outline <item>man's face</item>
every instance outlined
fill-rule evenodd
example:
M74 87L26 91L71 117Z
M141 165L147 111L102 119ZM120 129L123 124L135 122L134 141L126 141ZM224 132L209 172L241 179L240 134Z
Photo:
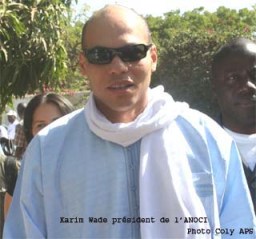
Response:
M214 86L217 97L221 110L223 121L224 126L236 132L241 133L247 134L256 133L256 103L255 99L256 93L256 53L245 55L247 54L234 54L226 58L220 63L216 72L216 76L214 80Z
M91 89L93 92L97 107L111 122L128 122L133 120L145 107L147 103L147 90L149 86L152 72L155 70L157 59L157 53L154 45L147 52L146 57L140 60L132 62L124 62L116 55L109 64L98 65L89 63L85 56L80 56L81 72L89 78ZM112 13L91 23L88 27L86 35L86 47L89 49L97 46L113 48L119 48L131 44L148 44L148 36L145 30L145 26L135 18L124 12L112 12Z
M8 115L7 118L8 118L8 122L12 123L11 124L15 121L16 117L12 115Z

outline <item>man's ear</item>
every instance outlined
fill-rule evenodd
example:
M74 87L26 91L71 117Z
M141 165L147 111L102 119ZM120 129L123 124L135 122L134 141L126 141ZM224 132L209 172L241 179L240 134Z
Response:
M80 73L84 76L87 76L87 62L84 55L82 54L84 53L80 53L79 56Z
M151 69L153 73L156 69L157 65L158 58L157 51L157 50L156 46L153 44L150 50L151 58L152 62L152 66Z

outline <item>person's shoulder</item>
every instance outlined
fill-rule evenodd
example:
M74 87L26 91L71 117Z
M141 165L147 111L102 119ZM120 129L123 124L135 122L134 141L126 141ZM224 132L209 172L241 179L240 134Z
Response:
M218 125L215 120L214 120L210 117L204 113L198 110L190 108L188 108L188 109L182 112L180 116L182 118L186 120L192 124L196 124L203 125L207 124L214 125Z
M83 109L79 109L61 117L56 120L40 131L41 132L49 130L55 128L61 128L70 126L81 119L84 115L83 113Z
M83 109L78 109L56 120L55 121L48 125L39 132L37 136L41 138L48 138L46 139L54 138L54 139L63 137L66 134L71 130L79 130L80 126L84 124L85 124L85 117Z
M207 115L200 111L189 107L190 108L188 108L180 113L179 118L183 118L182 119L190 121L191 123L194 122L199 122L203 120L203 119L208 117Z
M77 131L81 130L81 125L85 124L85 116L83 110L84 109L79 109L72 112L56 120L44 128L35 136L33 138L29 144L26 151L28 152L37 151L40 147L47 148L52 145L57 149L68 137L70 133L70 132L74 131L78 132Z
M229 137L225 132L221 126L213 119L204 113L195 109L193 109L189 108L183 112L182 113L179 117L181 117L177 120L184 121L189 125L195 129L199 131L201 131L206 132L219 137L220 134L222 136L220 137L225 137L229 138Z

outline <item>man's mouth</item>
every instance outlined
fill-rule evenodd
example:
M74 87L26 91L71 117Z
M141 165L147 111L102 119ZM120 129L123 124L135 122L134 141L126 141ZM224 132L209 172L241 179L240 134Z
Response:
M129 83L130 84L117 84L109 86L108 88L112 90L125 90L129 88L133 87L133 84Z

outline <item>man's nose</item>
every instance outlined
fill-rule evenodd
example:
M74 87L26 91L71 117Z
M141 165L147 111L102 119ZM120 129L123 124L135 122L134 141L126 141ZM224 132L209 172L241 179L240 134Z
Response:
M246 73L245 71L238 86L239 88L239 92L242 93L246 93L246 94L250 92L254 94L256 91L256 85L255 78L252 74L251 71L247 71Z
M240 94L244 94L248 95L246 94L252 95L250 94L255 95L256 93L256 84L249 80L245 81L247 82L243 82L245 83L241 85L239 90Z
M110 67L111 74L112 73L118 73L118 74L120 73L127 72L129 68L129 63L127 62L122 61L122 59L116 54L112 60L109 67Z

